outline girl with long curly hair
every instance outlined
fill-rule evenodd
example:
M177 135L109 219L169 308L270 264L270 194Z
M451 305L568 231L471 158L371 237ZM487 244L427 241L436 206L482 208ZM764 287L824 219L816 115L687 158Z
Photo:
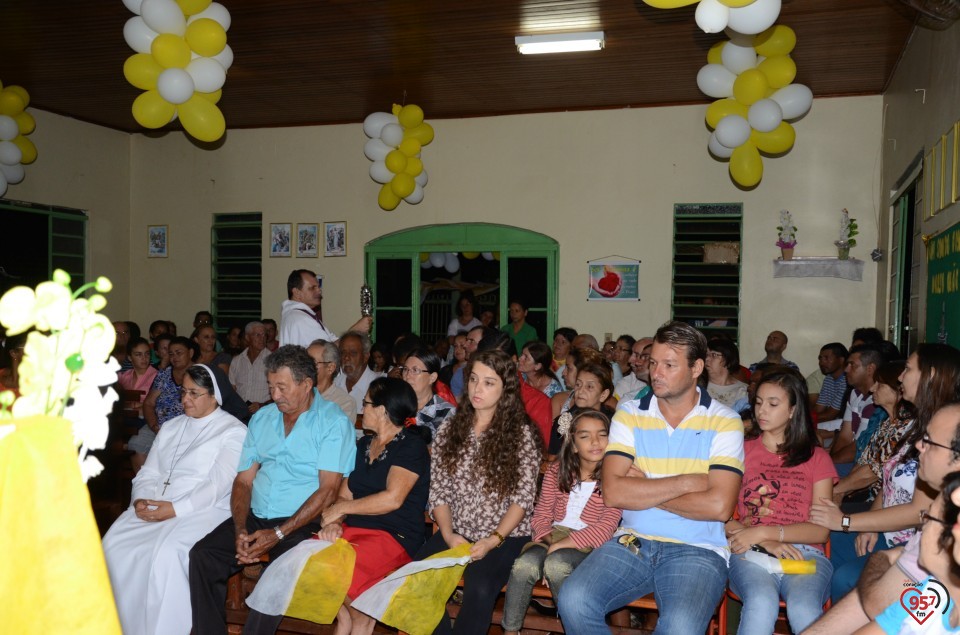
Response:
M542 451L539 433L526 414L522 400L517 366L507 354L495 350L476 353L465 368L466 388L454 416L441 425L434 441L431 468L432 477L428 505L439 529L417 554L418 560L464 543L473 543L470 551L471 561L465 569L462 607L453 627L445 614L436 628L436 633L487 633L498 594L508 579L513 562L530 538L537 479Z

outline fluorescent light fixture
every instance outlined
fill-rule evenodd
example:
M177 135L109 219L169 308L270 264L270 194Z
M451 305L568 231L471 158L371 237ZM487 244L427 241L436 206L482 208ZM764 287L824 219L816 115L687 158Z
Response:
M604 46L604 32L599 30L594 32L581 32L528 36L519 36L515 37L516 46L521 54L538 54L601 50Z

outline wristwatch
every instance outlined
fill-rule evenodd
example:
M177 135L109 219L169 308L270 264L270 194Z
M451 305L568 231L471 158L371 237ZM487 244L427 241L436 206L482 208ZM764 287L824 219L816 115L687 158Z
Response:
M284 533L282 531L279 526L276 526L273 528L276 534L278 541L282 541L285 537Z
M841 522L841 529L843 533L849 533L850 529L851 517L848 515L843 515Z

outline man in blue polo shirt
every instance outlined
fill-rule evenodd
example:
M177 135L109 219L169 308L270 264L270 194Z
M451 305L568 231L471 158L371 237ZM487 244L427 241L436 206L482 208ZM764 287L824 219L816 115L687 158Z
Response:
M612 539L594 551L572 573L560 591L558 609L566 631L580 635L609 634L604 615L655 591L660 615L655 633L685 635L704 632L726 586L729 551L723 525L732 515L743 472L743 429L741 417L699 388L697 381L704 371L708 343L702 333L685 323L671 322L661 327L655 335L649 364L652 394L620 405L614 417L602 469L603 494L606 505L624 510L621 527Z
M324 400L315 389L316 371L315 363L303 347L288 344L277 349L265 362L272 404L262 407L250 421L231 495L232 516L196 544L190 553L190 585L194 635L226 634L226 580L245 565L258 562L265 553L271 561L320 529L319 518L324 509L336 500L342 478L351 472L355 459L355 434L344 413L333 403ZM212 469L230 469L234 466L212 466Z

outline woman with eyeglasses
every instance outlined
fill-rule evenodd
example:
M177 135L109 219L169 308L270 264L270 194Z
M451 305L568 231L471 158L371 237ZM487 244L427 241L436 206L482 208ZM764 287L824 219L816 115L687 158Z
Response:
M210 368L198 364L184 370L180 392L183 413L166 421L157 435L153 448L132 484L132 504L109 529L103 540L103 549L124 634L188 635L192 627L188 575L188 553L195 543L230 516L230 494L246 430L240 421L220 408L223 391L228 385L217 382Z
M934 432L934 423L944 406L960 400L960 352L947 344L921 344L908 359L900 378L902 398L914 406L917 419L900 441L892 456L883 465L881 495L875 499L869 511L846 514L831 500L823 500L812 507L810 520L835 532L849 533L858 532L855 542L855 558L844 560L844 549L831 558L835 568L831 594L835 602L854 587L871 552L907 543L914 534L920 511L927 509L941 487L942 473L931 480L924 478L924 469L936 469L924 465L925 457L924 447L942 444L933 460L941 460L950 456L941 454L949 449L955 425L944 438ZM915 485L918 478L923 482L922 486Z
M739 414L747 410L751 405L748 400L747 385L736 378L734 374L739 370L740 364L738 348L732 341L717 337L710 340L708 346L708 354L706 360L706 368L709 379L707 390L710 397L729 407Z
M436 389L441 363L439 356L430 348L423 346L417 348L408 355L404 363L400 368L402 379L413 388L417 401L417 425L427 428L430 432L430 439L434 436L442 424L456 413L456 406L436 393Z
M196 344L181 336L172 339L168 347L170 366L158 372L152 386L143 403L143 414L146 424L128 441L127 448L135 452L130 460L136 473L145 461L156 436L165 422L184 413L180 391L187 369L191 366Z

